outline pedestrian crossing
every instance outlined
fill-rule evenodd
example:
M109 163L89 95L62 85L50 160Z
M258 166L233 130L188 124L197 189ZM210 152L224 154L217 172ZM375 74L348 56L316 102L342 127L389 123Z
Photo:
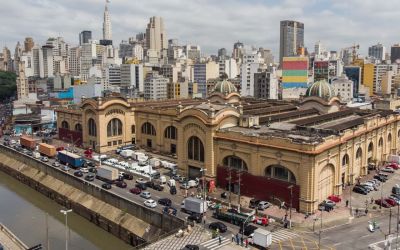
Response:
M217 237L215 238L202 243L199 245L209 250L214 250L222 247L226 245L230 244L231 240L221 236L221 245L219 242L219 237Z
M282 229L280 230L279 230L272 232L272 242L277 243L293 238L299 237L299 235L287 229Z

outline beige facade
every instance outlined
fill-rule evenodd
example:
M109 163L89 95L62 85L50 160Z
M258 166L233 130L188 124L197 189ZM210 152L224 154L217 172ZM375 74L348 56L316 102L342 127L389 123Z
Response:
M80 122L83 126L82 138L84 146L93 148L101 152L113 150L124 144L136 143L140 147L156 152L176 156L179 169L183 175L199 176L204 168L208 179L218 179L219 168L231 164L234 169L238 162L250 176L260 177L267 182L275 180L288 186L294 184L299 189L298 208L303 212L313 212L318 208L318 204L332 194L340 195L343 191L342 186L355 183L357 178L366 174L369 162L379 163L386 160L389 155L398 153L400 146L400 117L395 113L388 111L364 111L353 109L343 109L338 102L332 99L328 102L314 97L305 98L300 104L278 101L268 103L250 99L244 99L235 93L213 93L208 100L189 99L147 102L135 102L120 98L98 99L87 99L82 102L79 111L58 110L58 127L61 128L63 120L72 125ZM89 135L89 119L94 119L96 126L96 135ZM118 119L122 128L109 127L112 119Z

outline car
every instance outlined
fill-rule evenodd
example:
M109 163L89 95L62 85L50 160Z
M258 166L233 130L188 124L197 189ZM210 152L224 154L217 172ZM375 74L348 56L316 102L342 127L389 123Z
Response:
M270 223L269 222L268 218L264 217L256 217L253 221L254 224L266 226Z
M169 206L165 206L163 209L163 213L165 214L169 214L175 216L176 216L177 212L177 209L173 207Z
M125 173L122 173L122 177L125 179L129 180L133 180L133 175Z
M157 205L156 201L155 201L151 199L144 201L144 204L146 207L155 208Z
M227 231L227 227L224 223L217 221L218 222L213 222L209 224L209 229L215 230L219 229L217 230L221 233L223 233Z
M400 204L400 200L398 195L391 194L388 198L393 199L399 206Z
M255 200L254 198L250 200L249 207L254 209L255 208L257 207L260 202L260 200L256 199Z
M158 184L155 184L155 186L154 184L152 188L155 190L159 191L163 191L164 189L164 187Z
M379 174L375 175L374 174L374 179L376 179L382 182L386 182L387 180L388 179L384 176L378 175Z
M400 168L398 164L394 163L389 163L391 164L387 165L387 167L391 167L392 169L397 170Z
M240 227L239 232L241 235L242 233L246 236L249 236L253 234L254 232L258 227L255 226L251 224L246 225L245 227ZM244 228L244 231L243 229Z
M97 169L94 167L92 167L87 170L91 173L97 173Z
M160 205L167 206L171 206L172 202L169 198L162 198L158 200L158 202Z
M175 181L180 181L178 180L182 177L179 175L174 175L173 178Z
M86 175L84 179L87 181L94 181L95 177L93 174L89 174L87 175Z
M134 194L139 194L143 191L139 188L135 187L136 188L131 188L129 191Z
M52 165L52 166L57 167L61 166L60 165L60 163L58 162L54 162Z
M337 203L341 202L341 198L337 195L332 195L328 196L328 199L336 203Z
M108 183L103 183L102 185L102 189L103 188L108 190L112 188L112 185Z
M81 177L83 176L83 173L82 172L78 170L79 171L75 171L74 174L74 176Z
M137 180L136 178L136 183L141 183L145 184L148 182L146 180L142 178L138 178Z
M48 158L46 157L42 157L40 160L44 162L48 162Z
M260 201L258 205L258 209L261 210L263 210L270 207L272 204L266 201Z
M391 207L391 205L387 203L384 199L377 199L376 201L375 199L375 204L376 204L383 207L387 208Z
M177 194L177 191L176 186L171 186L170 189L170 194L173 195Z
M384 199L386 203L387 202L390 206L396 206L397 204L397 202L393 199L389 198L385 198L387 199Z
M61 167L64 172L65 170L67 173L70 169L68 166L62 165L62 167Z
M180 186L181 189L183 189L187 190L191 188L188 184L189 183L182 183Z
M63 151L64 149L64 147L58 147L57 146L56 151Z
M363 189L367 192L369 193L371 190L368 186L360 185L361 184L356 184L355 187L359 187Z
M142 190L146 190L147 189L147 185L144 183L136 183L135 186L136 187Z
M28 151L27 155L32 156L33 156L33 152L32 151Z
M382 169L381 170L381 171L389 173L393 173L396 171L392 168L390 167L386 167Z
M199 246L195 245L187 244L189 245L185 245L185 247L181 250L199 250L200 249Z
M142 192L141 191L140 195L142 198L149 199L151 198L151 196L150 192L146 191Z
M202 222L202 218L203 218L202 214L197 213L194 213L190 214L187 218L188 221L194 221L198 223L201 223Z
M368 191L363 188L359 186L354 186L353 188L353 192L365 195L369 194L368 193Z
M122 188L126 188L127 187L127 183L123 181L117 181L116 183L115 181L115 185L118 187Z
M181 176L178 181L180 183L186 183L187 182L185 177Z
M88 173L89 171L89 169L85 167L81 167L83 168L80 168L80 172L81 171L84 173Z
M368 192L373 191L374 191L374 187L371 185L366 184L368 183L362 183L360 184L359 185L359 186L364 187Z
M329 201L325 200L319 204L319 210L325 211L329 212L334 209L334 205L331 202L333 201L327 202Z

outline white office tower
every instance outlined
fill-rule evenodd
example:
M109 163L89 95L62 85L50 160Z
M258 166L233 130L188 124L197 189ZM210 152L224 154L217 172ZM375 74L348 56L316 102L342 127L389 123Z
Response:
M69 66L69 71L72 76L76 77L80 76L80 63L81 48L79 47L74 47L69 50L68 62Z
M166 33L164 27L163 19L160 17L155 17L155 16L150 18L150 21L147 26L146 33L146 48L147 50L151 50L157 53L158 57L161 57L162 53L162 51L167 49L167 45L168 46Z
M105 6L104 14L103 27L103 39L106 40L112 40L112 35L111 22L110 15L108 9L108 5L109 1L107 0Z
M48 45L43 45L39 52L39 63L40 73L40 77L43 78L53 77L54 75L54 66L53 47Z
M116 65L112 64L105 67L105 81L107 86L119 86L121 83L121 70L120 65Z
M97 44L93 42L85 44L83 44L81 50L80 58L81 62L80 75L81 80L86 81L89 77L89 71L93 64L93 59L96 59L96 50Z
M167 99L167 88L169 81L169 79L160 75L156 72L153 72L148 74L145 80L144 87L144 98L147 99L156 100Z
M241 95L244 96L253 96L254 94L254 74L258 72L261 66L264 62L264 61L259 52L255 50L252 50L248 52L243 56L243 62L241 66Z
M34 63L32 51L32 50L27 52L23 52L20 58L19 62L22 62L24 67L25 78L26 77L33 77L34 75Z
M316 58L321 58L325 52L326 50L323 45L319 40L318 42L316 42L314 49L314 53Z
M219 59L219 74L220 78L223 74L226 74L227 75L229 79L234 78L239 74L236 60L233 58L225 59L224 57L221 57L220 61Z
M131 63L133 64L121 64L120 69L120 78L121 86L131 87L131 88L136 90L140 92L144 92L144 84L143 69L143 65L141 64L135 64Z

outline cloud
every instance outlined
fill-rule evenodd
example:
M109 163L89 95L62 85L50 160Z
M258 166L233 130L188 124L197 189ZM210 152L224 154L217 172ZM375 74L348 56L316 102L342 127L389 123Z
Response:
M375 0L264 0L147 0L112 0L110 4L114 43L118 44L121 40L125 40L139 32L144 32L149 18L153 16L163 16L168 38L176 38L182 43L199 44L206 53L215 54L218 48L225 47L230 51L237 40L241 41L248 45L260 46L272 49L276 56L279 50L279 20L291 19L300 21L305 23L305 42L309 51L313 51L314 43L319 40L326 45L327 49L336 50L357 43L361 44L361 52L365 54L369 45L380 42L388 46L398 42L398 38L395 32L395 21L400 14L398 6L398 0L391 0L381 1L378 5ZM94 38L101 39L101 34L104 5L105 1L99 0L14 0L3 1L0 9L1 33L0 45L6 45L13 49L17 41L22 41L27 36L32 36L34 40L42 44L49 36L62 36L73 45L78 44L78 33L83 30L92 30Z

